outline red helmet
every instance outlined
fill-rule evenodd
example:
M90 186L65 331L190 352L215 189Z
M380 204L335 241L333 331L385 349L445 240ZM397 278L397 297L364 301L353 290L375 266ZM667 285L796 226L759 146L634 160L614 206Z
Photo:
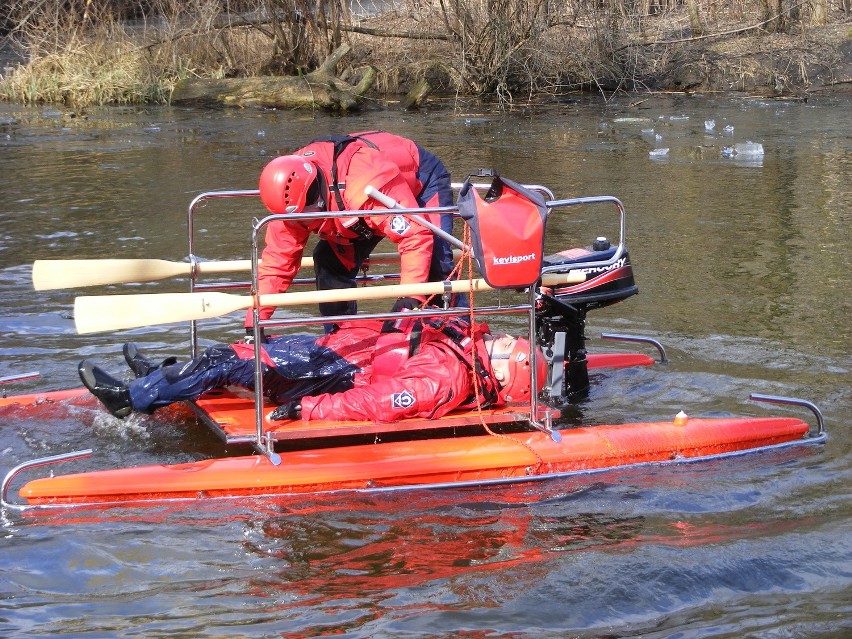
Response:
M531 387L530 344L528 340L522 338L518 338L509 357L509 380L499 393L505 402L516 402L529 400ZM547 363L541 350L536 346L536 368L537 392L541 391L545 383L547 375Z
M308 190L317 177L318 168L303 156L295 155L287 155L275 158L264 167L259 180L259 189L261 199L269 211L276 214L301 212L305 207Z

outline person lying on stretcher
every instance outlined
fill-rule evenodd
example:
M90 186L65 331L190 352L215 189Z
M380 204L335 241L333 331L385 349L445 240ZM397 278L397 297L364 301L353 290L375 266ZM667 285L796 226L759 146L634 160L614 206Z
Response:
M530 400L530 342L504 334L491 335L486 324L476 325L472 332L468 321L455 317L444 319L399 319L396 332L383 332L382 321L362 321L342 324L335 332L321 336L301 334L273 337L261 347L264 392L279 407L270 415L271 419L396 421L405 418L439 418L454 409L492 406ZM213 389L232 385L254 390L254 347L246 344L215 344L194 360L179 364L174 357L156 365L141 355L133 343L124 344L124 357L137 378L127 385L86 359L78 365L83 383L115 417L124 418L134 411L149 412L178 401L192 400ZM537 378L540 390L546 376L546 364L540 349L536 348Z

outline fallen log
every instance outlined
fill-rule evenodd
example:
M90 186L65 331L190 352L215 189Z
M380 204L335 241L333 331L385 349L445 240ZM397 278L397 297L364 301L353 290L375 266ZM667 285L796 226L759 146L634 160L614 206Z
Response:
M192 78L178 82L172 94L170 103L182 105L261 107L296 109L303 108L319 108L338 111L353 111L359 109L364 96L375 80L376 72L372 67L368 68L358 85L354 86L340 79L335 74L337 63L351 51L349 45L344 44L334 51L319 68L302 76L268 76L216 79Z
M426 99L431 92L432 88L429 82L424 78L419 81L400 102L400 107L404 110L410 111L422 107Z

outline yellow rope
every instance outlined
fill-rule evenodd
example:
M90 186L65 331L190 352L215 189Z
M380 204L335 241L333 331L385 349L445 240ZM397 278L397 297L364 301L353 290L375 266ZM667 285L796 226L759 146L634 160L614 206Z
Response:
M536 466L537 468L544 463L539 454L526 443L499 433L494 432L486 422L482 412L482 403L480 397L480 381L476 372L476 353L474 303L473 272L473 258L471 248L470 228L465 224L463 235L464 248L462 256L456 266L455 272L463 263L467 263L468 278L471 283L468 294L469 298L468 302L471 337L473 344L471 351L471 360L470 373L473 384L477 411L480 422L486 433L492 436L506 440L521 446L527 450L538 460Z
M465 264L467 268L467 273L470 284L468 295L471 338L474 342L471 352L470 373L473 384L476 406L480 423L488 435L509 441L522 447L529 451L537 460L536 469L544 463L539 454L526 443L493 431L485 420L482 411L482 403L480 397L480 381L476 372L476 346L474 332L475 327L473 274L474 272L473 263L472 242L469 225L464 225L462 254L447 279L458 279L463 273ZM424 302L424 306L428 305L437 295L432 295Z

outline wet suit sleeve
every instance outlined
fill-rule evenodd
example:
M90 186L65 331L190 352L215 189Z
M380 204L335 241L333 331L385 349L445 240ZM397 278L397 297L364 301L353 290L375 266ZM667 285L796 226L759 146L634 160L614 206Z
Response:
M270 223L266 228L265 247L262 252L259 270L259 291L260 295L286 292L300 267L304 248L311 231L302 223L277 220ZM261 319L271 318L275 307L264 307L259 310ZM244 326L248 328L253 326L252 309L247 310Z
M330 420L392 422L411 417L438 418L466 401L469 395L471 382L467 367L451 352L440 347L425 345L421 352L407 360L393 376L373 381L367 385L354 388L340 393L302 397L302 420Z
M407 284L420 283L429 281L429 273L432 256L434 239L432 231L405 216L398 215L379 217L379 226L381 233L397 244L400 257L400 284ZM439 225L440 221L431 220L434 224Z
M396 165L381 158L378 154L359 151L353 156L347 179L347 204L354 210L385 210L382 205L364 193L365 187L369 185L394 199L405 208L418 208L419 204L410 186ZM401 262L400 266L401 284L407 284L427 282L432 255L433 241L433 232L402 215L373 216L367 218L368 224L390 240L397 244ZM430 220L437 225L437 216Z

